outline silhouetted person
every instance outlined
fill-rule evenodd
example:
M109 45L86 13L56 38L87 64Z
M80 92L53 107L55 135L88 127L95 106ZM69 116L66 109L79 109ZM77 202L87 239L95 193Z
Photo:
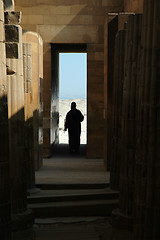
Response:
M80 143L81 125L82 120L83 122L84 117L80 111L81 110L76 109L76 104L77 103L73 102L71 104L71 109L66 115L65 128L65 132L68 128L69 142L69 146L70 152L77 152L79 151Z

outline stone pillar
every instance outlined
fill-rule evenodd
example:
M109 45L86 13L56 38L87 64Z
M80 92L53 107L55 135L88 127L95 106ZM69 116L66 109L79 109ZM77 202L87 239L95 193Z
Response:
M118 16L114 14L112 17L108 15L108 23L107 27L108 29L107 34L107 38L106 40L108 45L106 51L108 51L107 54L107 64L106 83L107 87L106 88L106 98L105 96L106 102L106 127L106 146L104 146L105 150L105 157L104 155L105 160L105 164L108 171L110 170L111 164L111 155L112 149L111 145L112 133L113 128L112 127L112 110L113 106L112 102L113 98L113 87L114 67L114 59L115 41L115 37L118 30Z
M4 1L0 0L0 53L0 74L1 72L0 79L0 144L0 198L0 239L3 240L9 240L11 236L11 228L10 223L11 219L10 206L10 194L9 173L9 148L8 139L9 141L8 134L8 98L7 89L6 68L6 59L5 46L4 39L5 41L4 26L4 11L3 2Z
M42 165L42 159L43 139L43 99L42 95L43 77L43 42L39 34L34 32L24 30L23 33L23 43L30 43L32 47L32 74L31 72L32 78L32 95L33 115L33 132L34 162L34 166L35 170L38 170Z
M28 240L33 239L33 233L32 229L33 221L32 212L27 209L27 179L25 155L24 148L25 144L24 139L25 134L24 127L24 88L23 71L22 36L22 28L18 25L19 21L18 17L17 23L14 17L15 22L12 25L12 21L8 24L5 25L6 47L6 52L8 71L9 74L7 78L8 88L8 107L9 129L9 142L10 164L10 170L11 192L11 202L12 224L12 239L15 240L20 239L24 239ZM10 15L10 12L7 12L6 15ZM18 12L15 16L20 15Z
M134 178L135 160L136 138L137 116L137 95L138 89L137 84L139 56L141 39L141 28L142 16L137 14L138 15L130 15L128 18L125 37L125 49L124 72L124 77L122 103L121 134L120 143L121 141L120 162L120 192L119 217L119 223L123 228L132 229L133 215L133 209L134 187ZM113 150L115 155L116 149ZM120 62L116 64L120 66ZM118 95L120 93L117 91Z
M104 99L105 103L105 128L106 138L104 142L104 160L107 170L110 170L110 185L112 189L117 190L119 189L120 163L120 159L116 153L115 153L113 148L117 147L116 146L116 141L115 136L116 138L118 137L112 134L119 134L115 132L115 127L118 123L114 123L115 114L117 114L116 110L114 113L114 109L115 101L117 96L114 96L116 87L117 87L115 82L114 84L114 75L118 69L114 69L117 67L117 59L115 59L115 41L118 30L119 31L124 29L124 24L127 20L128 16L128 14L122 13L118 14L112 13L114 14L108 14L108 24L104 27L107 27L105 39L107 49L104 50L109 52L105 53L105 58L107 58L104 62L108 65L106 66L105 67L105 77L106 77L105 81L104 81L107 86L105 88L105 95ZM121 74L123 69L121 67L119 74ZM119 103L120 105L121 100L119 99L118 105ZM121 78L123 76L120 76L120 80Z
M160 82L160 42L159 38L160 34L160 1L158 0L152 1L144 0L144 9L142 35L142 40L141 63L140 68L141 70L139 78L138 115L137 144L135 174L135 195L134 202L135 206L134 211L134 217L135 221L134 228L134 239L139 240L151 240L160 239L160 230L159 226L160 218L160 152L159 148L160 144Z
M35 188L35 181L34 162L34 154L33 135L33 103L32 84L32 48L31 44L25 43L23 43L23 64L24 84L24 94L25 114L25 153L27 164L27 190L29 195Z
M113 97L112 122L113 127L112 134L111 146L112 145L111 159L110 174L111 172L110 182L112 189L119 189L120 179L120 174L121 154L121 146L122 148L121 140L122 130L121 132L122 106L123 87L124 77L124 66L125 46L125 37L126 31L122 30L117 33L115 40L115 49L114 64L114 68L113 89Z

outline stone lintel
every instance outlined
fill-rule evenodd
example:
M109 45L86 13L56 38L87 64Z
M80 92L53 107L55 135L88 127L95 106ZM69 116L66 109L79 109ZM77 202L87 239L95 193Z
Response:
M19 44L17 43L6 43L6 58L13 58L18 59L19 56L18 55Z
M19 42L19 26L13 25L5 25L5 32L6 42L17 42L15 43Z
M5 18L5 24L12 24L19 25L21 21L21 14L22 16L21 12L17 11L18 12L13 11L9 11L4 13L5 15L4 14Z

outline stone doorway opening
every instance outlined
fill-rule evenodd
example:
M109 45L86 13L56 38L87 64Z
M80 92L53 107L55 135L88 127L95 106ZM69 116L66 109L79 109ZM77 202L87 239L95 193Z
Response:
M59 53L59 144L67 144L68 142L68 132L64 131L64 127L66 115L69 110L70 110L71 102L76 102L77 107L82 113L84 117L84 119L81 124L81 139L80 143L82 144L86 144L86 137L87 109L87 57L87 53Z
M62 117L63 119L61 119L61 112L60 106L61 108L62 104L60 97L60 56L67 53L69 54L78 53L82 54L82 53L86 55L86 63L87 61L87 48L86 44L51 44L51 77L51 126L51 130L50 139L52 150L52 155L55 155L55 152L62 150L62 146L60 146L62 142L63 142L63 145L68 143L68 136L67 131L65 134L65 139L66 141L64 143L60 137L60 134L62 134L63 130L61 125L65 125L59 121L63 121L64 123L64 116ZM87 97L85 102L84 100L83 102L86 107L82 109L80 109L83 113L85 116L85 123L83 123L83 128L85 132L81 134L86 135L84 140L80 142L83 143L83 150L85 144L85 151L82 152L86 154L87 130L87 126L86 128L87 123ZM74 99L68 99L67 101L69 105L69 106L68 110L66 107L66 111L65 113L70 110L70 103ZM65 148L63 148L66 153L66 147L67 146L64 146ZM77 109L82 104L77 105ZM86 73L87 71L87 62L86 64ZM86 86L87 84L87 75L86 77ZM80 103L79 98L78 101Z

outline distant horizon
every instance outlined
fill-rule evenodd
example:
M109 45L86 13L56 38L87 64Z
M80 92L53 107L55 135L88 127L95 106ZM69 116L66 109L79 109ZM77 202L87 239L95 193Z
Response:
M88 98L80 97L59 97L60 100L65 100L78 99L86 100Z

